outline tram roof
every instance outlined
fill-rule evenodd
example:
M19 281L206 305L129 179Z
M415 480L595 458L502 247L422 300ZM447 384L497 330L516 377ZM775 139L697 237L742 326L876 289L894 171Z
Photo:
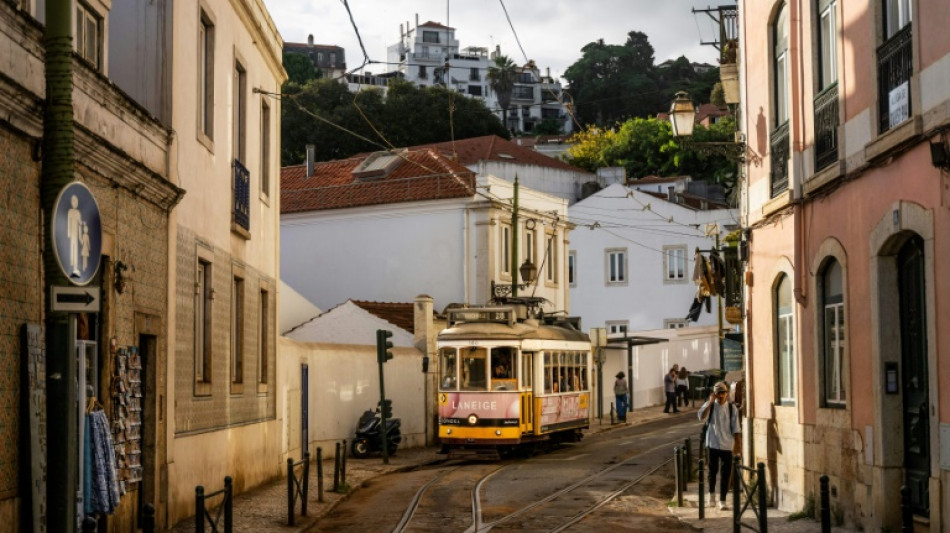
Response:
M589 342L589 337L584 333L575 329L556 325L534 324L519 322L512 324L493 322L463 322L442 330L438 337L439 341L466 340L481 340L485 341L500 340L524 340L529 339Z

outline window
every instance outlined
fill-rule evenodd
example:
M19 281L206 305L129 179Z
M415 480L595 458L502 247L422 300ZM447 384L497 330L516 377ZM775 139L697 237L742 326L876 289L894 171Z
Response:
M440 43L439 33L435 31L423 31L422 34L423 42L430 43Z
M665 268L664 281L686 281L686 246L677 246L675 247L664 247L664 266Z
M556 235L552 234L548 234L546 237L546 256L544 260L545 262L545 278L547 282L556 283L557 279L557 265L558 261L557 252Z
M501 248L500 253L501 267L500 269L501 273L510 276L511 274L511 225L501 225L501 240L500 244Z
M530 260L535 266L539 265L537 264L535 251L534 230L532 229L528 229L526 223L525 236L525 243L524 254L525 260Z
M488 365L487 348L483 347L472 347L463 349L461 369L461 390L466 391L483 391L488 389Z
M568 255L568 282L571 287L576 287L576 263L577 265L576 251L570 251Z
M195 382L211 383L211 350L212 344L211 327L213 294L212 275L212 268L211 263L199 260L197 265L194 301L194 342L195 364Z
M788 36L787 5L783 4L780 8L773 27L774 42L773 54L774 108L774 126L783 125L788 119L789 114L788 87L788 53L789 41Z
M839 263L832 259L822 271L820 281L822 289L823 320L822 343L822 366L824 401L825 406L843 407L846 403L845 386L843 367L846 342L844 314L842 269Z
M625 321L607 321L605 324L607 331L607 335L626 335L628 329L629 321L623 320Z
M93 65L96 70L100 70L101 62L101 23L100 19L94 11L90 8L81 3L76 3L76 27L74 41L74 47L78 55Z
M231 379L232 383L243 383L244 341L244 279L235 276L233 279L232 290L231 329Z
M469 85L468 88L468 94L472 95L473 96L483 96L482 86L478 85Z
M627 268L626 249L608 249L606 252L606 280L608 285L613 284L626 284L627 280Z
M456 348L443 348L440 352L440 368L441 372L440 389L450 391L458 390L458 370L456 362L457 360Z
M686 321L682 319L664 319L664 329L678 329L686 327L687 325Z
M818 26L819 58L819 90L823 90L837 81L836 38L836 0L818 0L818 11L819 22Z
M270 194L271 138L271 126L270 107L267 102L262 101L261 116L261 179L260 184L261 188L261 192L264 196L269 198Z
M521 86L515 85L512 90L511 98L521 100L534 100L534 88L531 86Z
M912 0L883 0L883 42L877 49L879 120L879 133L883 133L909 119L912 109L912 94L910 90L910 83L913 71Z
M884 0L884 14L885 36L888 40L912 21L912 0Z
M258 375L260 384L268 384L268 360L270 343L269 330L269 316L270 318L269 305L270 302L269 293L266 289L260 289L260 315L259 346L259 362Z
M199 88L198 108L199 118L199 132L209 138L213 139L214 80L213 72L214 64L214 25L207 13L202 10L199 25L198 48L198 65L199 71L198 76Z
M777 368L777 378L779 402L784 405L794 405L796 398L796 379L793 309L791 282L788 276L783 275L776 287L774 296Z
M247 77L245 68L239 61L235 61L234 66L233 78L234 88L233 103L234 107L233 126L233 147L234 159L246 163L245 143L246 133L246 81Z
M420 65L418 70L419 74L418 73L419 78L423 79L427 78L427 67L424 65Z
M472 67L474 68L470 68L470 73L469 80L472 81L480 81L480 69L476 67Z
M837 77L837 40L836 9L837 0L818 0L818 38L819 52L817 64L817 93L814 99L815 157L815 168L816 172L838 160L838 135L839 115Z

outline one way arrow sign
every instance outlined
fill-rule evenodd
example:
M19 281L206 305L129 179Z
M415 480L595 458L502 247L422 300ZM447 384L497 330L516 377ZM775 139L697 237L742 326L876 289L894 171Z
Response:
M51 305L52 312L76 312L91 313L100 311L100 288L96 286L73 287L69 286L52 286Z

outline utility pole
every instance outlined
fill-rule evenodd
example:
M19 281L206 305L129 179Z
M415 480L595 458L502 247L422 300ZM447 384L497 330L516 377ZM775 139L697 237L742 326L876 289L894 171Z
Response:
M725 370L723 347L724 347L723 318L723 303L722 294L718 294L717 299L718 323L718 334L719 356L719 368ZM715 250L720 253L720 236L718 230L715 236L716 242Z
M519 271L518 254L518 221L519 199L519 188L518 177L516 173L514 180L513 187L513 207L511 223L511 261L510 265L511 279L511 293L512 297L517 297L518 293L518 275Z

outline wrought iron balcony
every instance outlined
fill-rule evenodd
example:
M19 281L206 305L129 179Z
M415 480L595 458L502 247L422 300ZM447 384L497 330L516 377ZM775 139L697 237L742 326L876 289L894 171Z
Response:
M836 82L828 87L814 98L815 156L815 172L819 171L838 160L838 135L839 117L838 86Z
M771 132L770 139L771 177L770 197L774 198L783 192L788 189L789 133L789 122L787 121Z
M890 117L890 92L905 82L909 82L913 73L912 40L911 24L907 24L903 29L899 31L877 49L878 69L879 133L883 133L891 128ZM911 92L907 91L907 107L909 115L911 108Z
M233 160L233 210L232 215L233 223L249 231L250 183L249 172L238 159Z

